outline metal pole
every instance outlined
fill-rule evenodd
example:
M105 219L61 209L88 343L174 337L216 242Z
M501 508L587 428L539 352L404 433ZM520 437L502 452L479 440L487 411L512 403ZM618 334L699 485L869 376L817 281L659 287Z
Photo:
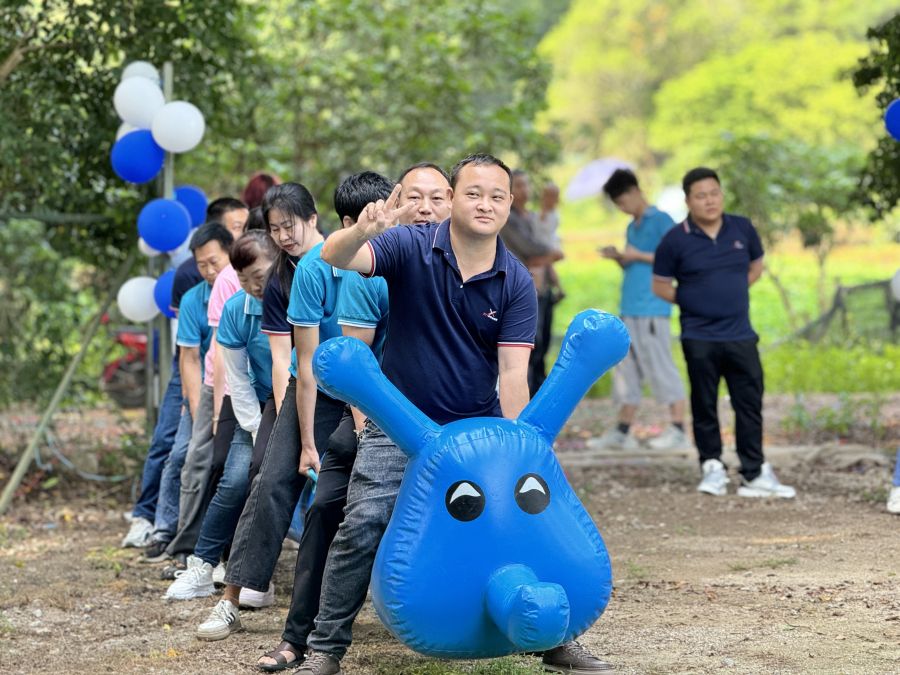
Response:
M165 389L168 385L172 374L172 338L171 321L163 314L159 321L159 383L158 406L162 401ZM163 171L163 197L167 199L174 199L174 154L166 152ZM173 101L174 71L172 62L168 61L163 64L163 91L166 101ZM166 257L160 256L160 274L164 272L168 267L169 258L167 253Z
M119 269L103 304L88 326L80 350L70 363L45 410L37 428L34 432L25 451L20 458L13 473L0 496L0 516L6 511L16 490L24 477L34 457L39 442L49 425L75 374L77 368L83 359L91 342L97 331L102 317L108 310L120 287L125 280L135 260L136 250L132 250L129 256Z

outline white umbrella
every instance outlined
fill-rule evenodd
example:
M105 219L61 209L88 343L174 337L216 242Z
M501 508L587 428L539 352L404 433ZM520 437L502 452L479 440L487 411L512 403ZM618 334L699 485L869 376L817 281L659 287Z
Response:
M604 185L616 169L633 169L627 161L612 157L608 157L595 160L583 167L568 184L566 190L566 199L571 200L576 200L600 194Z

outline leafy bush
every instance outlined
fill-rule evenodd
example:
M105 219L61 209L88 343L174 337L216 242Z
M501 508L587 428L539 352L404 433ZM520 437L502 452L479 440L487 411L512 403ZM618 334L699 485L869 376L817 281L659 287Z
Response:
M47 398L57 385L70 359L79 350L82 336L79 329L99 309L89 271L74 260L63 255L48 244L44 224L28 220L12 220L0 225L0 308L0 373L0 408L8 407L11 403ZM82 372L91 374L76 378L68 395L78 395L94 389L108 348L103 339L95 339L83 364Z

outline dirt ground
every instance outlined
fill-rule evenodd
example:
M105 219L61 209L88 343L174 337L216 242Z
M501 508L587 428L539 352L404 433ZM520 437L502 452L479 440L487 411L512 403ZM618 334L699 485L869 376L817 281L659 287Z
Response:
M884 512L891 460L888 452L861 445L824 444L800 446L771 442L767 453L783 480L797 486L800 496L793 502L750 501L733 496L714 498L696 494L697 466L692 453L590 452L583 443L599 419L606 422L612 413L585 403L574 416L558 449L562 464L605 539L613 562L615 591L606 613L581 640L624 673L900 673L900 518ZM100 492L90 497L20 501L0 523L0 673L251 673L258 657L277 643L288 605L294 552L284 551L276 573L277 603L274 608L241 615L246 630L221 643L201 643L192 633L214 602L210 599L168 604L161 599L168 583L159 579L159 566L140 564L138 552L116 548L126 528L121 512L129 507L122 495ZM533 656L482 662L441 662L420 657L393 641L368 605L355 626L355 641L344 663L346 672L360 674L541 673Z

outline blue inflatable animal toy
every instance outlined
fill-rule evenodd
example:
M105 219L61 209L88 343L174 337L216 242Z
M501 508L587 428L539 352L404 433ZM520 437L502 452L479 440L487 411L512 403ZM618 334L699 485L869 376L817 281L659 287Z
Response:
M371 585L375 607L381 620L400 641L422 654L446 658L482 658L553 648L582 634L598 619L608 603L612 584L609 557L599 532L567 481L551 447L555 438L583 395L601 375L626 355L630 341L626 327L616 316L589 309L577 315L568 329L557 361L542 387L516 420L497 418L472 418L439 426L414 407L383 375L369 347L350 337L329 340L318 347L313 362L315 377L327 392L360 408L410 457L395 507L375 561Z

